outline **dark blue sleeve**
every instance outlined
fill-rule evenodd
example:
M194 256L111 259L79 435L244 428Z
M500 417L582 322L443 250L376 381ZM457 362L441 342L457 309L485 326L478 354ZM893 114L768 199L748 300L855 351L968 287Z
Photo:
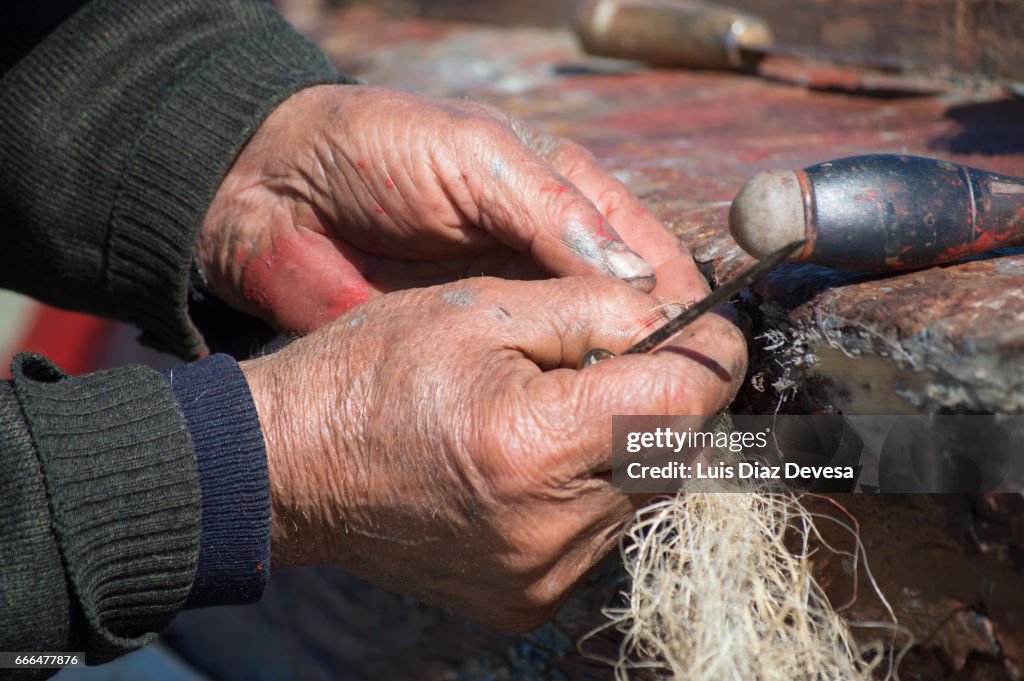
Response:
M226 355L221 354L163 371L180 405L195 448L201 494L201 517L200 548L196 576L185 608L251 603L259 599L269 576L270 544L270 498L265 447L255 407L244 375L235 360Z

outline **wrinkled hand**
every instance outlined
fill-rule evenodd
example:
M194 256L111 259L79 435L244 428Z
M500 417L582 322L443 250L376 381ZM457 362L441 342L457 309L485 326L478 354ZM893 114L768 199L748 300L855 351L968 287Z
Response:
M622 184L601 170L591 154L570 141L550 138L492 108L463 101L437 101L377 88L347 85L313 87L291 96L269 116L243 149L216 194L201 229L197 255L216 293L227 303L287 331L306 333L383 292L433 284L483 274L523 280L555 275L611 274L647 291L655 285L653 270L674 259L673 276L688 281L683 301L701 297L707 289L688 255Z
M613 489L609 480L612 414L705 414L718 410L732 397L745 370L743 336L724 318L708 314L656 355L620 357L577 372L573 367L590 346L621 351L661 323L662 301L688 302L708 291L688 253L590 154L570 142L549 138L491 108L465 102L436 101L364 86L324 86L301 91L282 104L253 135L221 185L201 230L198 257L216 292L228 303L288 331L315 332L272 355L244 363L267 444L273 511L273 564L333 563L382 585L452 609L488 624L523 631L548 619L581 576L615 545L635 502ZM590 274L538 281L507 280Z
M278 352L242 365L252 389L267 444L272 493L274 565L333 563L374 582L502 628L525 631L547 620L584 573L613 547L633 509L630 499L610 486L611 414L708 414L720 409L733 395L745 371L744 338L732 324L714 313L701 318L667 348L652 355L621 356L578 371L573 368L587 349L596 345L620 352L660 323L657 299L610 277L572 277L527 282L482 278L381 296ZM674 280L670 272L657 272L662 283ZM687 285L677 282L674 295Z

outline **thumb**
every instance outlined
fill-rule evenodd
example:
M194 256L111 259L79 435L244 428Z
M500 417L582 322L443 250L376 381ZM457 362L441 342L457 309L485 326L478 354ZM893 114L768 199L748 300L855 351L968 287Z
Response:
M535 373L523 386L526 399L537 418L564 433L572 433L576 441L562 451L574 459L568 463L579 473L593 473L611 469L611 415L709 415L721 410L734 396L746 372L746 343L742 332L726 315L713 312L702 317L652 354L618 356L581 370L562 369ZM622 323L641 312L642 301L614 295L584 297L572 314L562 314L557 325L562 368L578 360L589 347L605 347L618 353L652 331L652 316L645 317L649 325ZM617 310L632 310L617 323L608 312L608 301L618 297ZM524 349L528 354L546 343L538 334L536 346L526 341Z

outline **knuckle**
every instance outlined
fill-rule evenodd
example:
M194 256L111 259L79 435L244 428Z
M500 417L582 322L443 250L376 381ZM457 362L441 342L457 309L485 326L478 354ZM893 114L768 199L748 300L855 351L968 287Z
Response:
M458 133L468 139L485 139L490 140L496 137L505 136L511 137L512 133L504 117L495 111L481 107L474 107L458 120L456 129Z
M485 118L497 119L503 121L509 118L509 114L495 106L479 101L466 101L458 103L459 109L470 115Z
M636 321L648 315L656 302L648 295L615 278L603 276L581 276L558 279L553 285L560 286L555 294L548 297L553 306L553 323L571 335L576 333L589 335L605 331L619 333L632 332L637 326Z
M572 299L579 301L580 307L585 306L600 312L604 312L620 314L646 308L652 303L653 298L616 278L599 276L572 277L571 290Z
M521 143L537 155L549 161L564 140L548 134L538 129L521 119L506 114L505 122Z
M569 170L599 168L600 164L594 154L582 146L570 140L563 138L553 138L552 142L551 155L558 165Z
M560 281L565 281L566 294L574 300L578 300L581 307L592 306L611 295L616 295L616 281L605 277L590 276L569 277Z
M632 197L627 188L618 181L613 178L608 182L599 188L595 194L594 199L597 204L603 206L621 210L625 206L630 206L632 209L629 216L634 219L639 219L646 213L646 209L639 203L634 203Z

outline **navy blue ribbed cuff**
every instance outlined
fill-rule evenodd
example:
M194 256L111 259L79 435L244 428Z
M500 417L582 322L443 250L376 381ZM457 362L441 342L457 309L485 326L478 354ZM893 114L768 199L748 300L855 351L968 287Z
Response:
M176 367L163 372L181 406L195 449L201 493L201 517L200 548L196 576L185 608L251 603L260 598L269 575L270 545L270 498L265 448L256 410L245 378L237 363L228 355L218 354L200 361Z

